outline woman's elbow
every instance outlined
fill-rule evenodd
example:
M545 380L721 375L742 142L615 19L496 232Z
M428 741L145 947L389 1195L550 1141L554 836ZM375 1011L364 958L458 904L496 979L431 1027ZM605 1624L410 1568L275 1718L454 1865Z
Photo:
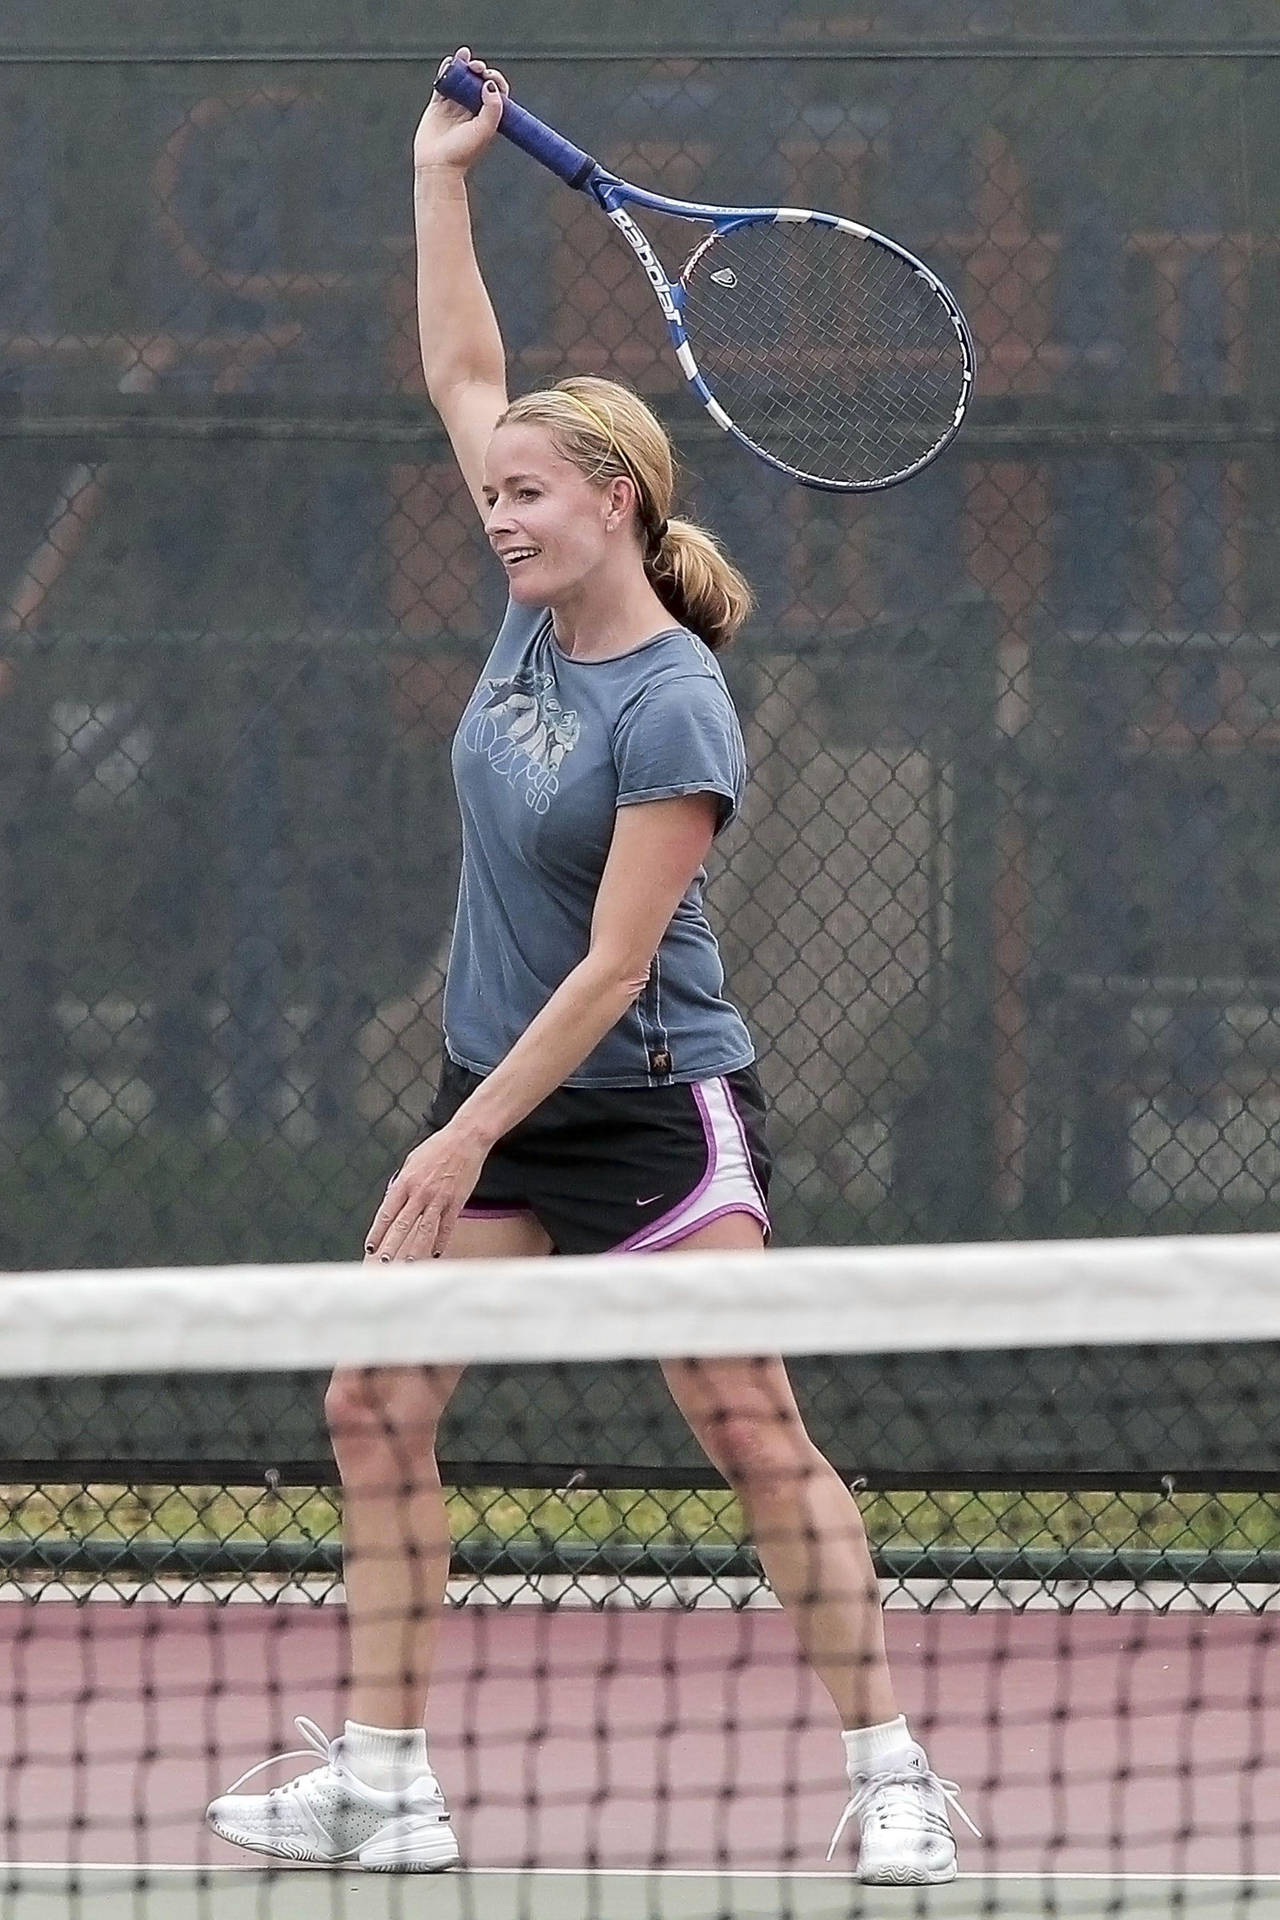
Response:
M648 984L652 967L652 957L643 960L633 953L603 949L594 949L591 956L602 977L607 990L614 991L625 997L625 1005L628 1009L638 1000Z

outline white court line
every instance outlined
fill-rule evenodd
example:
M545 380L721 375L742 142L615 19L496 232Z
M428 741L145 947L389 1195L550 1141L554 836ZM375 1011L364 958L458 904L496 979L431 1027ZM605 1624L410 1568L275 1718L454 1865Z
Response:
M879 1585L885 1610L914 1616L1013 1612L1081 1615L1193 1613L1198 1616L1270 1614L1280 1609L1280 1586L1165 1581L1082 1583L1076 1580L1000 1582L965 1578L952 1582L885 1579ZM650 1577L601 1575L548 1574L544 1575L498 1575L450 1582L447 1602L450 1609L552 1607L557 1611L619 1612L662 1609L692 1612L772 1610L779 1606L775 1595L754 1576L729 1582L709 1576ZM61 1574L51 1573L46 1583L32 1577L8 1577L0 1585L0 1604L104 1604L210 1606L342 1606L346 1595L338 1577L298 1581L251 1574L233 1579L128 1580L121 1576L86 1576L86 1587L72 1587Z
M450 1882L472 1876L669 1880L709 1880L850 1882L849 1872L775 1869L551 1868L480 1866L452 1870L440 1879ZM1127 1883L1195 1885L1280 1885L1280 1874L1206 1873L1103 1872L994 1870L958 1872L955 1881L975 1883L1063 1881L1096 1884ZM302 1872L352 1872L350 1862L338 1862L331 1868L282 1864L259 1867L170 1863L0 1862L0 1871L17 1874L50 1873L111 1873L150 1878L165 1875L204 1876L257 1874L282 1878Z

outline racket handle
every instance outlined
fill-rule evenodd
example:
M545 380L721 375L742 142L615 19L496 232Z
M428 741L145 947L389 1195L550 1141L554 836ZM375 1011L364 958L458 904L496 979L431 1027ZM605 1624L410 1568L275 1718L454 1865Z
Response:
M581 188L598 164L590 155L574 145L508 97L504 100L499 132L572 187ZM473 113L478 113L483 99L483 84L465 63L454 59L435 82L435 90Z

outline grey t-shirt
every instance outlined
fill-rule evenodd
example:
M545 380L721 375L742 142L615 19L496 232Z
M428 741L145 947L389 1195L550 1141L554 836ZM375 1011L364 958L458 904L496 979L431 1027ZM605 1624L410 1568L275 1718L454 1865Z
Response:
M598 662L576 662L554 642L550 614L509 604L497 639L453 740L452 764L462 821L462 862L457 915L445 989L444 1032L449 1055L480 1074L495 1068L588 948L593 909L619 806L705 791L721 796L717 833L735 816L747 781L743 740L731 699L713 653L690 632L672 628L625 655ZM718 1076L753 1061L753 1045L739 1012L723 997L724 975L716 940L702 909L705 872L700 869L673 915L640 997L565 1083L570 1086L657 1085Z

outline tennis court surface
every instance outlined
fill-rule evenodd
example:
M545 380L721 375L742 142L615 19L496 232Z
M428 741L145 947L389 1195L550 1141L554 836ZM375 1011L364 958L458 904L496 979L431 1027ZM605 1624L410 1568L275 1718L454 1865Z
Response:
M446 1920L718 1920L718 1916L990 1913L1280 1915L1280 1315L1273 1239L1241 1238L575 1262L471 1264L463 1294L447 1269L298 1268L15 1276L0 1282L9 1507L0 1624L4 1920L428 1915ZM334 1539L316 1538L321 1486L290 1508L273 1476L325 1469L301 1423L327 1365L452 1362L469 1355L478 1365L440 1449L489 1531L456 1541L427 1726L463 1857L453 1874L404 1876L260 1863L205 1830L203 1807L250 1766L298 1745L295 1714L336 1735L348 1710L352 1646ZM643 1355L786 1352L816 1437L846 1481L861 1475L899 1701L938 1776L954 1783L982 1838L958 1825L961 1878L929 1889L858 1886L856 1823L824 1860L847 1794L836 1713L706 1468L698 1469ZM143 1488L163 1468L207 1521L216 1479L299 1516L298 1526L211 1541L194 1520L161 1539L126 1516L165 1511ZM94 1480L120 1450L118 1498ZM604 1488L614 1524L586 1537ZM295 1761L248 1788L257 1792L309 1764ZM407 1517L415 1465L394 1492ZM500 1540L498 1512L525 1514ZM156 1432L134 1416L149 1393ZM816 1606L824 1557L812 1542Z
M456 1873L421 1882L300 1869L267 1876L233 1870L159 1872L141 1893L135 1878L116 1869L96 1868L73 1877L61 1870L16 1873L7 1911L17 1920L42 1920L56 1900L108 1920L136 1920L141 1913L162 1920L231 1920L232 1916L267 1913L275 1920L402 1920L417 1914L440 1920L638 1920L840 1920L894 1911L948 1920L984 1913L1011 1916L1187 1913L1199 1920L1237 1920L1245 1914L1268 1920L1280 1911L1280 1884L1246 1883L1231 1877L1201 1880L1098 1876L961 1876L948 1886L902 1891L856 1887L845 1874L685 1874L661 1872L574 1874L538 1870Z

